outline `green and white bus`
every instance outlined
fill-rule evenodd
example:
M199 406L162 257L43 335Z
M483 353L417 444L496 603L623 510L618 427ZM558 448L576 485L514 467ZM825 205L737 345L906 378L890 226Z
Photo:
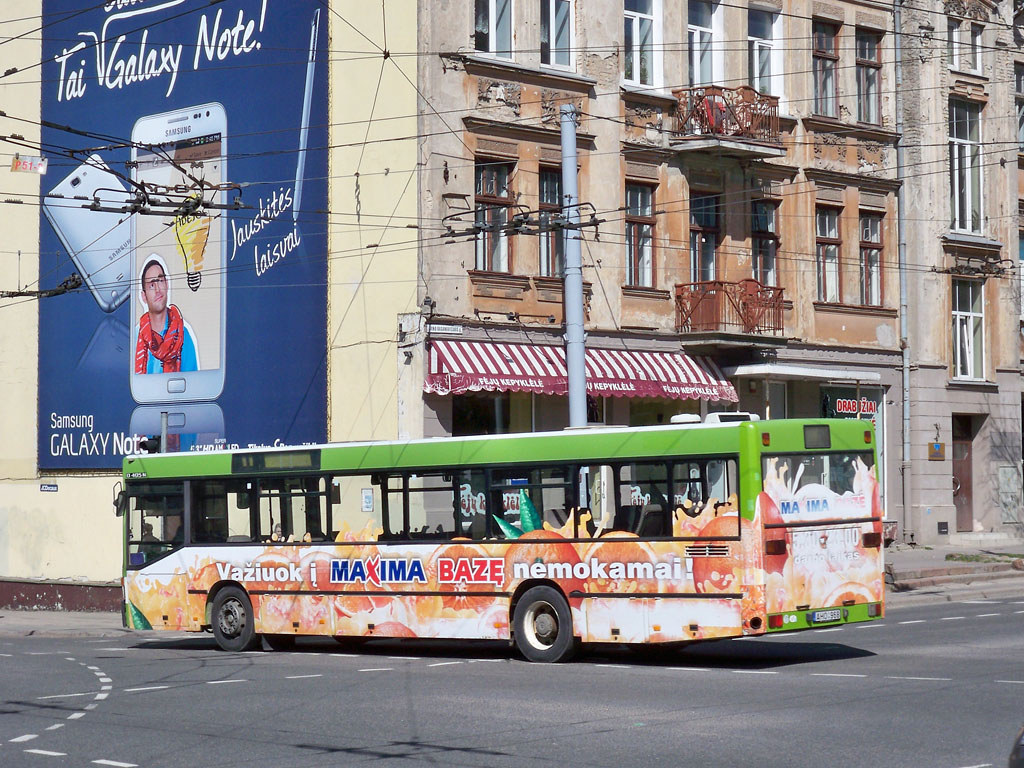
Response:
M127 456L118 508L124 516L124 619L128 628L211 631L223 650L249 650L264 637L273 648L286 647L299 635L331 636L349 643L360 637L507 639L531 662L567 660L581 643L675 643L789 631L880 619L884 614L882 522L874 431L868 421L815 419L713 423L309 446L291 448Z

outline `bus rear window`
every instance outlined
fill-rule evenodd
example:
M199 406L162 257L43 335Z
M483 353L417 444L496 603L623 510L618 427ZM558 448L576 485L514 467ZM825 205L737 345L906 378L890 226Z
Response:
M819 520L850 520L882 515L874 456L872 452L831 452L827 453L763 456L763 495L771 500L770 505L758 500L766 524L808 522Z
M767 491L770 479L783 485L793 493L804 487L812 485L820 485L839 495L849 492L854 492L858 473L874 472L874 458L871 452L851 453L830 453L774 456L764 458L765 487Z

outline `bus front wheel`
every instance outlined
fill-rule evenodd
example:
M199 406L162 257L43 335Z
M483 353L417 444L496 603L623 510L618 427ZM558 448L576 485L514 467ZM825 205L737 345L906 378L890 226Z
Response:
M217 593L213 603L212 616L213 633L219 646L224 650L237 652L251 650L259 644L260 638L255 632L254 616L251 601L242 589L232 586L227 586Z
M516 646L526 659L533 662L556 663L569 659L576 650L570 609L561 593L549 586L536 586L525 592L516 604L513 619Z

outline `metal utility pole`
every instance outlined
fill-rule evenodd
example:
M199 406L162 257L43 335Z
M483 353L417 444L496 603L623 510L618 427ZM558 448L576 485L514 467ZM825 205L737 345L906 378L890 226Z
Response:
M569 427L581 427L587 425L583 290L577 180L576 110L572 104L563 104L560 109L562 164L562 188L566 223L564 229L564 295L566 355L568 377Z

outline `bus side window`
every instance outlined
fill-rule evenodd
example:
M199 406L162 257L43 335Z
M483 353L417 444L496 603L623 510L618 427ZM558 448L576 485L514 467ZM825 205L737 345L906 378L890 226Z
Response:
M376 541L383 533L383 500L379 481L375 483L375 478L365 475L337 475L332 478L332 500L337 500L332 506L332 510L329 537L337 541Z
M409 528L407 532L410 537L416 539L450 539L456 536L462 536L455 486L451 474L413 475L406 476L407 491L402 494L407 499Z
M228 512L225 481L221 480L191 481L191 507L190 512L192 540L197 543L208 543L223 542L227 540Z
M462 534L476 540L482 540L488 538L489 527L486 485L486 476L483 470L464 470L454 475L456 485L459 495L459 502L460 528Z
M668 500L668 468L664 462L638 462L633 464L624 465L619 468L619 508L616 513L613 529L633 532L643 537L654 537L670 535L671 531L667 514Z
M614 472L612 467L605 465L581 466L579 473L578 502L578 536L595 535L599 532L611 528L615 515L615 506L613 493L614 483Z
M254 481L242 479L229 483L226 489L227 505L227 542L253 542L252 519L252 502L254 498L253 489L255 485Z

